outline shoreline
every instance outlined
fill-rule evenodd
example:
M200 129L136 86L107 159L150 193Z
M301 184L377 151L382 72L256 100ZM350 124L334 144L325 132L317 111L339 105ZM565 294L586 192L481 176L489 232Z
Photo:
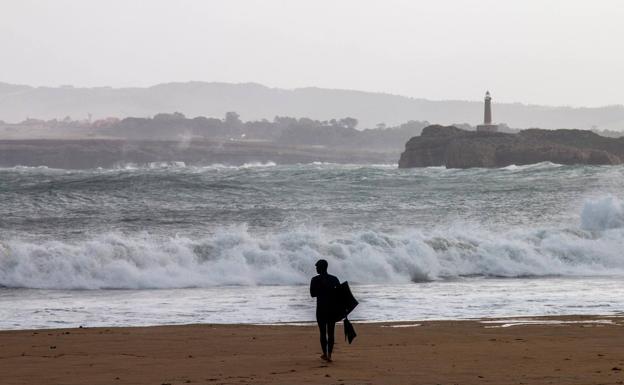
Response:
M20 166L33 167L44 165L49 168L83 170L102 168L114 168L124 164L146 165L152 163L164 163L183 162L187 165L203 166L212 164L241 165L248 163L261 163L274 162L278 164L291 164L321 162L344 164L396 164L401 148L395 150L381 149L336 148L323 146L286 144L248 140L213 140L201 138L185 141L171 139L155 140L146 139L132 140L121 138L42 139L0 139L0 167L7 168Z
M540 325L543 320L545 324L555 320L561 320L563 324L572 323L571 321L578 319L621 319L624 327L624 311L617 311L609 313L598 313L586 314L580 313L544 315L528 315L524 314L494 317L452 318L408 319L382 320L348 319L354 324L387 327L393 327L387 325L399 325L409 324L436 323L471 322L487 324L492 323L526 323L523 321L534 321L533 324ZM315 319L310 321L256 322L240 322L224 323L214 322L200 323L196 322L186 323L140 324L131 324L122 326L116 325L103 325L97 324L93 326L86 325L59 327L48 327L13 329L0 329L0 334L11 332L49 332L75 330L118 329L135 329L169 327L192 327L199 326L222 327L283 327L317 327ZM336 324L341 325L342 321Z
M554 383L577 384L624 384L624 350L621 345L624 315L572 316L555 316L488 318L479 320L382 322L372 323L353 321L358 335L352 345L345 344L341 323L337 323L334 362L329 364L320 361L317 329L306 325L197 324L164 326L19 330L0 331L0 368L3 374L3 384L244 384L402 384L411 383L436 384L543 384Z

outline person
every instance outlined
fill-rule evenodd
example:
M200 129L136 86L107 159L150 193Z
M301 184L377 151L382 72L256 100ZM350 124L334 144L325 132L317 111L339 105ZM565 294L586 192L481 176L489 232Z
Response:
M320 341L323 354L320 358L330 363L332 360L332 354L334 342L335 317L332 313L332 307L334 299L335 288L340 285L338 278L332 275L328 274L328 262L322 258L315 264L318 275L312 278L310 286L310 295L317 298L316 317L320 334Z

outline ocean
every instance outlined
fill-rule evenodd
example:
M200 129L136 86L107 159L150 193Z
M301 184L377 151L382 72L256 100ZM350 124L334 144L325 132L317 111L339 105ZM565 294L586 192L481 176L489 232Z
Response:
M460 170L440 168L398 169L396 165L343 165L318 163L295 165L264 164L191 166L176 162L142 165L122 165L113 169L75 170L21 167L0 169L0 329L211 323L306 323L314 320L314 300L309 296L308 287L316 259L328 259L330 272L349 282L360 304L351 317L360 321L418 320L580 314L616 315L624 312L624 166L565 166L549 163L493 169Z

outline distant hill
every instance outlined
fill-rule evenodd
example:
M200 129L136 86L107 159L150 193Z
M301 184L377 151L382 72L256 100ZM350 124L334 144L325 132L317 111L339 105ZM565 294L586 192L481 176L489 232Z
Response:
M482 103L478 101L433 101L380 93L312 88L303 88L290 90L274 88L252 83L239 84L196 82L183 83L167 83L145 88L119 88L101 87L91 88L57 87L33 87L0 83L0 121L17 122L28 118L47 119L62 118L69 116L74 119L86 119L90 113L93 119L109 117L147 117L163 112L179 111L189 117L198 116L222 117L228 111L237 111L244 120L272 119L277 116L308 117L312 119L323 120L352 116L360 121L359 128L374 128L379 122L391 126L412 120L449 124L463 123L478 124L482 118ZM566 128L624 130L624 105L595 108L550 107L533 105L494 103L494 120L514 128Z

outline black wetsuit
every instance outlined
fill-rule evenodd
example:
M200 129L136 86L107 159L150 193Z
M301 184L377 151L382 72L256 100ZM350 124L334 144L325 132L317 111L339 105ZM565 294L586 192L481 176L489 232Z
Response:
M311 296L317 298L316 316L320 334L320 341L323 353L326 355L331 355L334 343L334 330L336 321L331 313L332 309L332 296L334 288L341 284L337 277L324 273L311 278L310 291Z

